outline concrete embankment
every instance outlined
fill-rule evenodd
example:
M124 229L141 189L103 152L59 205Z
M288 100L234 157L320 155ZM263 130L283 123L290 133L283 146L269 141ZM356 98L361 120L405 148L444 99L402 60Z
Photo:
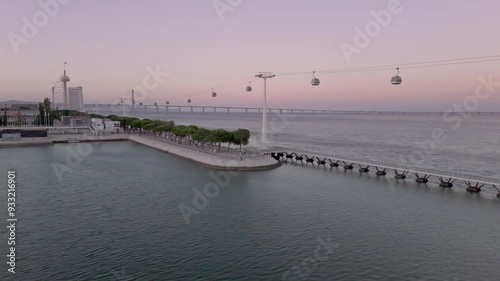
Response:
M0 141L0 148L7 147L31 146L50 145L53 143L51 139L45 138L38 138L36 139L27 139L12 141Z
M129 140L158 150L167 153L192 161L200 165L211 169L233 171L257 171L274 169L282 164L273 158L262 155L251 154L239 155L230 155L226 153L212 153L208 151L171 143L166 140L162 140L154 138L135 135L118 134L116 135L97 136L89 135L56 135L41 139L24 139L13 141L0 141L0 148L9 147L48 145L60 143L118 141L125 141Z
M52 135L46 138L23 138L19 140L6 140L0 141L0 148L5 147L33 146L42 145L49 145L57 143L85 142L92 142L115 141L124 141L128 140L128 136L124 135L116 134L118 135L97 136L81 134L76 134L72 135Z
M129 140L164 152L190 160L210 169L233 171L256 171L273 169L280 166L281 163L270 157L266 157L262 155L252 155L234 156L219 154L214 154L190 148L180 146L156 139L134 135L130 135Z

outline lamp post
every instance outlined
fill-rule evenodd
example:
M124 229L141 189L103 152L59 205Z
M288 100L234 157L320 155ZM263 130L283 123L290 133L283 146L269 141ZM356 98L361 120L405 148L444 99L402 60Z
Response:
M262 126L262 149L266 150L268 148L267 141L267 131L268 127L267 116L267 79L275 77L275 75L269 72L260 72L259 74L254 77L265 79L264 80L264 86L263 105Z

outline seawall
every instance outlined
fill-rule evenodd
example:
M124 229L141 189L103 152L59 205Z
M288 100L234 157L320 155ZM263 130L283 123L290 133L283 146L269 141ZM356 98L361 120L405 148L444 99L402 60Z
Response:
M255 171L270 170L280 166L281 162L269 157L262 155L249 154L241 155L231 155L224 153L212 153L191 147L190 148L154 138L136 135L119 134L103 136L81 135L63 135L49 136L48 138L24 139L13 141L0 141L0 148L27 146L50 145L59 143L86 142L121 141L130 141L194 162L204 167L216 170L235 171Z
M279 167L282 163L270 157L266 157L263 155L244 155L240 158L221 154L219 155L180 146L156 139L134 135L130 135L129 140L158 150L167 153L192 161L204 167L217 170L234 171L255 171L270 170Z

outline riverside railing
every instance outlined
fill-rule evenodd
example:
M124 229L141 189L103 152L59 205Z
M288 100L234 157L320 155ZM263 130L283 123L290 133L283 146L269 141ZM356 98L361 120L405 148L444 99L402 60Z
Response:
M212 152L207 149L200 149L199 146L193 145L178 144L177 142L165 137L155 136L137 133L138 132L130 132L130 134L142 137L149 139L159 141L171 145L181 148L188 149L193 151L222 159L232 160L236 160L240 161L245 160L262 159L266 157L264 154L229 154L232 152L223 152L225 151L217 152Z

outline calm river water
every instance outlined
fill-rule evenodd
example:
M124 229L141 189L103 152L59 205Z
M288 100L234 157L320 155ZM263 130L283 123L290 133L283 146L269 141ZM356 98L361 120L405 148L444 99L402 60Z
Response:
M272 171L239 173L231 175L211 171L184 160L129 142L93 144L82 158L72 158L67 149L84 149L76 144L0 149L0 171L6 180L8 169L17 171L17 260L15 279L7 270L6 227L2 227L1 251L4 261L0 280L287 280L387 280L402 281L431 280L500 280L500 201L460 192L418 185L412 181L391 184L390 180L343 170L285 165ZM296 137L296 145L313 150L320 147L319 141L335 134L331 141L344 153L357 153L366 144L367 155L386 155L379 151L393 146L399 149L398 139L410 137L394 131L394 140L382 134L372 141L345 134L368 134L351 127L333 122L334 132L316 131L307 137L318 141L304 144L305 138ZM442 149L449 153L463 151L450 165L483 163L483 167L490 167L488 175L498 176L498 155L492 143L498 143L498 131L488 130L489 138L470 133L479 143L463 138L451 138L450 146ZM54 172L53 164L66 164L71 168L61 173L61 182ZM0 193L5 225L7 196L5 191ZM186 220L179 206L194 211ZM475 156L475 152L485 155L492 152L491 159ZM376 128L366 125L374 134L378 134ZM210 197L200 196L198 192L207 192ZM406 127L408 122L401 121L400 127ZM391 139L390 145L382 143L387 139ZM320 121L316 128L326 125Z

